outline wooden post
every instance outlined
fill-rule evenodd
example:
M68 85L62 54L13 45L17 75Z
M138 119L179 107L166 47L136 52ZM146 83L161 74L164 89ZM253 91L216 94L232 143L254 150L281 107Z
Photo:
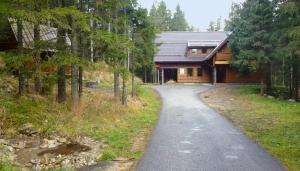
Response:
M160 69L158 69L157 72L157 82L159 85L160 81Z
M216 85L217 81L217 71L216 66L214 66L213 71L213 84Z
M164 69L162 69L162 74L161 72L162 76L162 86L164 83Z

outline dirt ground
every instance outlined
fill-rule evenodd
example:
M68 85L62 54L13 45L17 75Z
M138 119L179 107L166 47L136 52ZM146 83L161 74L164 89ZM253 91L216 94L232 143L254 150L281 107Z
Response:
M242 125L246 125L250 123L246 120L246 118L240 113L246 113L250 111L251 111L254 106L249 100L242 96L239 96L237 92L238 87L228 86L224 86L226 87L217 87L209 90L200 94L200 97L203 102L226 117L226 118L230 120L237 126L242 129L243 129Z

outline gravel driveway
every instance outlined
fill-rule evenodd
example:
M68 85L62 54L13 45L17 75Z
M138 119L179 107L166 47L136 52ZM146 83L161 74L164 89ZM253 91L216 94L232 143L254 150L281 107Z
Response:
M239 129L235 128L232 124L219 114L202 103L198 96L199 93L210 88L210 86L198 85L167 85L153 87L162 95L163 105L159 122L154 131L147 150L145 154L137 166L137 171L229 171L280 171L284 170L280 163L249 138L242 133Z

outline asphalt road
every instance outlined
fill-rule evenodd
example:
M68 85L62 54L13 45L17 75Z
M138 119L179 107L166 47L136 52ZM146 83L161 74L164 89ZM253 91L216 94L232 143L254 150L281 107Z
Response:
M222 116L202 103L198 95L201 91L207 90L210 86L199 86L167 85L154 87L161 95L163 102L163 106L159 122L154 131L146 152L137 166L137 171L280 171L284 170L280 163L265 151L261 147L251 140Z

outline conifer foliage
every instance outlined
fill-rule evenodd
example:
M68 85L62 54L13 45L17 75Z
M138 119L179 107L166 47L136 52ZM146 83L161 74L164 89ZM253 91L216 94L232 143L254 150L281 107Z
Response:
M1 58L5 61L7 70L11 74L16 73L19 79L19 96L26 95L27 83L33 80L35 87L35 93L45 95L52 93L53 86L57 83L57 102L64 103L67 98L68 73L70 75L71 89L70 96L75 107L79 104L83 86L83 71L85 66L90 62L104 61L113 68L115 77L115 91L116 99L122 99L122 104L127 105L127 93L126 89L130 74L137 75L145 68L150 72L153 68L154 42L155 34L154 27L148 15L148 11L137 6L137 0L114 0L110 1L102 0L0 0L0 9L1 31L11 27L11 21L16 22L18 48L14 50L8 50L1 54ZM55 37L48 40L43 39L45 28L50 28L55 29ZM30 46L26 45L28 43L27 32L33 28L34 36ZM119 83L120 75L123 81L123 90L121 95L119 90L121 85ZM56 72L46 72L42 71L42 68L50 68Z

